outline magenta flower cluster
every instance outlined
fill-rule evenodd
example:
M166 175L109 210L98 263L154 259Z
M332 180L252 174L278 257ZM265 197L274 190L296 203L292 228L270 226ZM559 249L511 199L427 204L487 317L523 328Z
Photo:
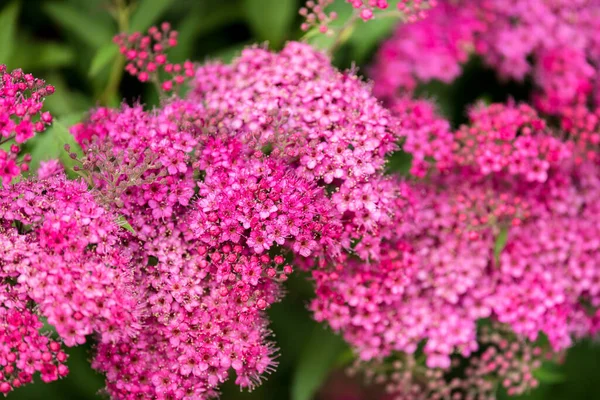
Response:
M450 132L420 99L410 106L404 98L400 110L405 118L414 117L406 126L424 125L405 141L425 153L416 172L425 179L409 183L414 212L397 228L402 252L396 247L376 264L348 261L343 269L328 273L314 272L318 295L311 305L317 320L325 320L354 346L362 360L371 363L399 352L410 358L423 351L428 369L446 371L452 367L454 356L469 357L489 348L478 335L478 320L489 319L520 340L534 343L542 332L555 353L571 347L574 339L596 334L599 316L595 311L600 301L600 232L594 222L599 217L596 199L600 185L598 165L592 162L577 163L571 141L560 141L529 106L496 104L475 107L470 114L470 123ZM402 363L399 374L415 373L411 385L390 384L400 398L417 398L413 388L407 393L401 392L420 383L419 373ZM504 384L511 394L521 393L538 383L532 377L523 385L522 374ZM439 386L437 393L443 395L448 391L457 397L470 392L462 380L459 386ZM422 386L422 398L430 398L429 386ZM507 373L495 378L501 380L512 375Z
M28 171L30 157L26 155L19 159L22 144L30 139L37 133L44 131L47 125L52 122L52 116L47 112L42 112L44 98L54 92L54 86L46 85L44 81L36 78L17 69L11 72L7 71L6 66L0 64L0 147L0 183L6 185L23 171Z
M392 96L399 91L412 90L420 82L435 80L450 82L460 75L462 66L471 55L478 55L504 79L524 80L529 77L537 87L532 99L536 107L548 114L561 115L574 105L583 103L596 92L600 46L598 41L600 4L594 0L563 1L523 0L508 2L504 0L442 1L422 19L413 24L399 26L393 38L383 44L374 67L375 93L380 96Z
M120 247L122 235L115 216L97 204L85 184L60 178L51 178L43 181L25 181L0 190L0 278L3 301L1 311L3 323L0 329L3 339L0 355L0 389L5 393L32 380L32 375L39 370L44 381L49 382L67 374L68 370L64 363L67 357L59 344L40 332L44 321L53 326L60 340L68 347L84 343L88 335L95 333L102 344L138 333L140 313L132 278L129 251Z
M318 321L326 321L354 347L360 359L356 366L377 382L385 382L392 399L447 398L459 399L495 398L496 385L503 385L511 396L523 393L539 384L534 374L542 359L558 359L578 339L597 335L600 285L600 233L593 222L598 218L597 198L599 185L598 144L598 115L595 93L597 67L595 34L599 29L590 16L597 13L598 2L515 2L509 6L503 1L443 2L423 19L411 25L400 25L394 37L383 45L373 69L374 89L400 122L398 134L403 150L412 156L411 175L404 192L411 195L412 210L396 228L402 254L395 251L375 264L346 260L344 269L314 273L317 296L311 306ZM431 101L413 98L418 84L437 79L451 84L471 54L478 54L504 78L523 79L529 74L536 86L531 103L477 104L468 111L469 122L454 130ZM393 272L404 271L401 279L389 271L391 262Z
M338 18L337 12L327 10L334 2L334 0L309 0L299 11L300 15L305 19L301 26L302 31L306 31L315 26L321 34L332 34L332 30L329 26L330 23ZM400 0L396 2L396 7L401 16L407 20L413 22L426 16L429 8L436 6L438 0ZM359 19L366 22L376 17L379 11L388 10L391 2L387 0L346 0L352 7L355 18Z
M405 202L400 185L396 180L384 175L386 156L396 149L398 122L370 93L368 87L353 74L340 72L331 66L327 57L304 44L291 42L278 54L259 48L246 49L231 65L209 64L198 69L191 99L206 106L207 110L218 117L223 126L248 146L256 150L270 148L270 156L281 160L299 176L319 186L327 188L335 217L342 225L339 241L345 250L351 251L363 259L378 259L381 241L393 237L393 228L401 215Z

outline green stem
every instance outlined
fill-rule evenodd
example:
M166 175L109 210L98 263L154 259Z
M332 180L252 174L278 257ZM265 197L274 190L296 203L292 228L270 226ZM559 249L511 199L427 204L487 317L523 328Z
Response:
M117 95L122 78L125 65L125 58L123 55L119 54L112 67L110 74L108 83L104 91L100 96L99 101L102 105L109 105L110 101ZM127 32L129 29L129 8L127 5L125 0L115 0L115 17L117 21L119 32Z
M348 40L349 36L348 34L353 27L354 23L358 20L358 14L354 11L353 14L344 24L337 33L334 41L331 47L327 50L327 54L332 58L334 53L340 46L344 44L344 42Z

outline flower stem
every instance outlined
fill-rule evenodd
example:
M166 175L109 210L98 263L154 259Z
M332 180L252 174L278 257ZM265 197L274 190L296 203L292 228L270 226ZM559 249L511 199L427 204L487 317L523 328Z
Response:
M122 78L125 64L125 59L123 55L119 54L112 67L110 74L108 83L104 91L100 96L99 101L102 105L109 105L112 99L114 99L117 95ZM119 32L127 32L129 29L129 16L130 10L125 1L126 0L115 0L115 10L114 15L116 20L117 20Z

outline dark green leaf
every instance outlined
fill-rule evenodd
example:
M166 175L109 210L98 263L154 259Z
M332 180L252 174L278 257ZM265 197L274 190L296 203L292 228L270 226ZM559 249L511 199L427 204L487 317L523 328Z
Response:
M63 76L57 73L51 73L46 76L46 82L53 85L55 88L55 93L45 99L45 108L56 116L68 115L78 111L82 112L92 107L93 103L90 98L87 97L80 92L76 91L69 87Z
M350 40L352 48L353 61L359 63L364 61L371 51L373 51L383 39L391 33L393 29L398 23L398 18L392 17L381 17L374 21L363 22L359 20Z
M390 173L398 173L404 176L408 175L410 171L412 160L412 155L403 151L394 152L389 158L387 165L387 171Z
M564 382L566 380L566 376L562 373L557 370L556 366L552 366L548 364L544 364L543 366L533 371L533 375L540 383L547 384L552 384Z
M20 6L19 1L14 1L0 10L0 64L8 64L12 55L14 46L16 29Z
M335 365L347 348L342 339L320 326L315 326L311 335L305 346L295 371L292 382L291 395L291 400L308 400L312 399Z
M296 0L244 0L244 9L248 23L255 34L261 40L268 40L273 47L279 47L283 42L296 14Z
M229 63L234 58L238 56L245 47L252 43L248 42L246 43L239 43L232 46L224 49L212 55L212 57L220 60L225 63Z
M169 7L172 4L173 0L139 0L133 13L130 24L130 32L139 32L147 30L152 25L157 22L160 17Z
M243 11L239 5L234 3L225 3L218 6L207 6L206 3L197 3L196 6L187 13L185 18L176 26L179 33L178 40L178 45L169 51L169 58L176 62L180 62L193 57L194 44L197 39L227 24L243 19Z
M91 47L98 48L111 41L115 33L115 26L106 25L105 20L95 18L93 14L89 14L71 5L64 3L46 3L42 6L45 12L62 27L75 35Z
M59 120L55 118L53 124L44 132L35 136L31 141L32 148L31 155L30 169L33 173L38 169L40 162L51 159L59 159L67 169L72 168L74 161L70 159L68 154L64 149L64 144L70 144L72 152L76 152L80 156L82 153L80 147L75 141L73 136L69 132L67 127L72 125L80 120L83 115L80 113L75 113L63 117Z
M21 68L26 71L50 69L64 67L72 65L76 60L76 55L74 50L70 47L62 43L54 42L32 42L26 39L18 42L20 51L13 55L11 64L12 66Z
M107 42L106 44L99 48L91 63L89 74L90 77L94 77L106 67L114 61L119 53L118 48L115 44L111 42Z

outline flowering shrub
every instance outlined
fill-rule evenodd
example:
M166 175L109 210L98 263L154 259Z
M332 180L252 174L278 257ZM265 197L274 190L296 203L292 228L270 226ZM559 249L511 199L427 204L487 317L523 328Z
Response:
M113 40L122 58L115 66L117 87L120 67L143 83L153 83L160 96L157 105L103 102L70 127L65 157L40 160L36 172L28 167L36 146L20 146L53 122L49 112L42 111L43 101L55 89L30 75L0 67L0 178L0 393L7 394L39 377L47 383L69 374L67 348L92 343L91 366L106 378L103 393L113 399L218 399L222 385L230 379L242 389L254 390L278 365L280 353L270 326L269 309L285 296L293 272L310 277L315 292L308 306L313 317L344 337L354 360L349 370L385 387L387 399L493 399L501 385L509 395L523 394L539 385L547 361L560 361L577 340L595 336L600 328L600 212L599 115L597 99L596 1L484 1L442 1L399 1L391 12L406 19L376 55L372 85L364 82L355 69L341 71L332 65L331 57L303 42L290 41L278 52L256 45L248 46L230 62L172 63L166 53L178 44L179 34L166 22L143 33L120 33ZM451 84L474 53L503 78L534 81L530 102L479 103L469 106L466 122L455 128L431 100L417 98L418 85L435 79ZM348 1L351 14L340 30L327 25L338 17L329 0L305 2L302 30L334 36L333 48L344 43L355 21L384 18L391 1ZM406 175L394 172L393 163L397 157L410 157Z

